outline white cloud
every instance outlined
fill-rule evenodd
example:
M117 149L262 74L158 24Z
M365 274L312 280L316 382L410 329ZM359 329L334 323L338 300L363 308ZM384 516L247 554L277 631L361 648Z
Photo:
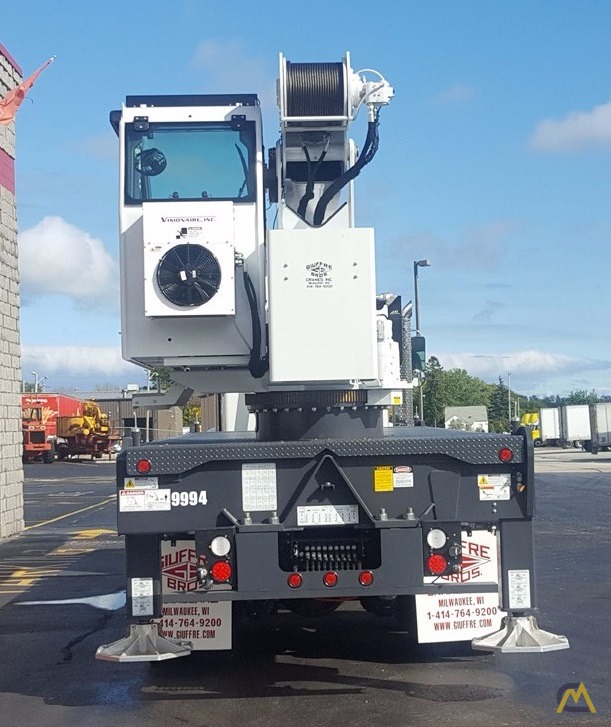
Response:
M463 84L456 84L440 92L435 98L436 103L447 105L463 103L470 100L474 94L473 89Z
M49 345L24 345L22 347L22 366L24 373L33 370L42 372L50 377L55 374L82 376L98 375L108 377L138 374L142 369L122 359L120 347L116 346Z
M588 148L601 147L611 147L611 101L594 107L588 111L572 111L561 120L549 119L541 121L537 126L530 139L530 149L541 152L553 152L574 151Z
M22 294L27 298L47 294L62 294L80 301L92 300L109 301L114 309L117 298L117 264L102 242L58 216L46 216L35 226L19 234L19 262Z
M457 368L464 369L471 375L490 381L497 381L500 374L506 380L506 373L511 371L512 379L521 381L530 386L541 386L551 377L562 375L581 375L585 371L611 369L611 362L585 358L581 358L531 349L503 354L480 354L465 352L435 354L445 369Z

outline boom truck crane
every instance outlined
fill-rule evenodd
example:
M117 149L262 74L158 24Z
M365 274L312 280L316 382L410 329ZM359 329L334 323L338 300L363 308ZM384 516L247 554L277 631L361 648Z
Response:
M231 649L231 618L236 608L256 619L279 603L297 612L322 613L330 601L359 600L367 610L383 615L415 607L419 641L436 641L429 621L441 618L453 641L471 633L475 648L521 652L568 648L568 640L537 628L533 555L534 476L532 439L525 429L516 434L486 434L422 427L383 427L384 413L413 383L401 378L401 297L376 294L373 229L355 226L354 181L378 149L380 112L393 98L393 87L376 70L353 71L348 53L340 63L294 63L279 55L280 138L265 164L260 106L256 95L132 96L110 118L120 142L120 226L123 357L144 367L167 366L175 383L166 394L138 395L135 404L152 408L185 402L192 392L242 394L257 423L256 432L206 432L129 447L117 457L118 532L125 537L129 636L98 648L97 658L115 661L154 661L185 656L197 649ZM367 113L367 135L360 152L347 134L360 110ZM277 225L266 229L266 195L277 208ZM499 611L498 621L482 617Z

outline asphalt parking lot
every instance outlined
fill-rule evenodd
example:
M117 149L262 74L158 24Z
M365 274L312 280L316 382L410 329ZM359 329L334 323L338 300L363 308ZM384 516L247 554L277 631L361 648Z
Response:
M325 619L305 619L283 612L263 624L244 625L233 653L201 653L162 664L116 664L94 660L96 647L126 635L123 611L123 549L114 527L114 464L108 461L26 466L26 533L0 544L0 723L4 727L21 727L24 723L56 727L106 725L118 719L127 727L146 725L333 725L340 721L356 725L439 726L611 724L609 638L609 579L604 565L611 538L608 516L611 490L611 454L592 455L575 450L538 450L536 456L538 491L537 550L540 627L569 636L571 650L540 654L496 655L472 651L468 642L414 646L405 631L350 604ZM584 682L597 713L556 712L561 686Z

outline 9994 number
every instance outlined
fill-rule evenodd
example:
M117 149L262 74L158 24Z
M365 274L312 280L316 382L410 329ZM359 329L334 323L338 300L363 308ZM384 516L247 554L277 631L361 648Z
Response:
M207 494L205 490L201 491L173 492L171 494L171 505L174 507L181 507L201 505L207 505Z

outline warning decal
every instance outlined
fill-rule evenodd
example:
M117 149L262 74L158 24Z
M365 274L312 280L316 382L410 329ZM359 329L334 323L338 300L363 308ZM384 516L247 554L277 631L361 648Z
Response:
M390 466L374 467L374 491L378 492L393 491L394 488L393 467Z
M393 470L393 484L395 488L410 487L414 487L414 477L412 467L408 466L396 466Z
M510 474L478 474L477 481L479 492L479 499L485 501L490 500L494 501L503 500L509 500L511 493L511 478Z
M158 477L124 477L124 489L158 489Z
M119 512L142 512L165 511L171 510L170 489L128 489L119 491Z
M507 574L508 576L509 606L512 609L527 609L531 607L530 584L530 573L528 569L522 570L508 570Z
M242 507L244 512L273 511L277 510L276 464L272 463L248 463L242 464Z

